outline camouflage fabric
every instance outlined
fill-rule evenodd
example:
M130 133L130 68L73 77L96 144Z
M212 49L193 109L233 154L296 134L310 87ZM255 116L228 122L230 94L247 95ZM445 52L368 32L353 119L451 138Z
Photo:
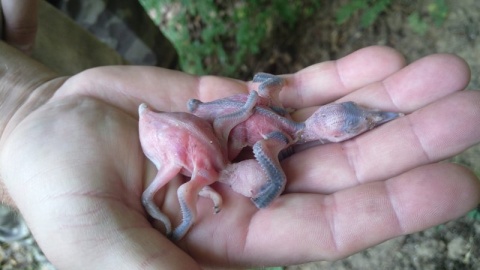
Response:
M163 35L159 29L153 22L138 1L134 0L57 0L49 2L56 5L59 9L70 17L82 27L94 35L100 40L115 50L125 59L131 64L142 65L151 65L169 68L177 68L178 60L177 54L173 46Z
M90 68L108 65L122 65L128 63L121 55L107 45L101 42L93 35L81 27L60 11L44 1L40 1L38 14L39 18L39 24L32 56L36 60L62 75L71 75L76 74Z

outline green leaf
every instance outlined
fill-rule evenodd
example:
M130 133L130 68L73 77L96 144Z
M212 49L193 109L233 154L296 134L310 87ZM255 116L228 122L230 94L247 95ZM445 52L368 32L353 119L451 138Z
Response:
M412 30L418 34L423 35L425 34L428 28L428 24L422 20L421 19L418 12L414 12L408 16L407 21Z
M368 4L366 0L351 0L351 1L340 7L337 11L335 15L336 15L336 23L340 25L344 23L351 18L354 13L360 10L364 9L368 7Z
M380 14L385 11L390 4L392 0L375 0L377 1L373 1L373 3L371 7L366 10L362 16L361 21L361 23L360 23L362 27L367 27L373 24L377 19Z

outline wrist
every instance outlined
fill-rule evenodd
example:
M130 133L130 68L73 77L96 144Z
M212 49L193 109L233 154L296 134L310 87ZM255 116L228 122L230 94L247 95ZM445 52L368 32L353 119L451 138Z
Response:
M50 99L54 92L54 88L45 86L46 82L56 83L52 80L58 75L45 66L12 47L3 42L0 42L0 116L0 152L1 147L8 135L27 115Z
M58 76L52 71L38 62L0 40L0 153L3 149L3 146L6 142L10 134L21 121L33 111L50 99L57 87L52 87L52 84L61 84L63 80L53 80ZM9 205L14 206L13 202L4 186L2 176L2 172L0 169L0 198L1 202Z

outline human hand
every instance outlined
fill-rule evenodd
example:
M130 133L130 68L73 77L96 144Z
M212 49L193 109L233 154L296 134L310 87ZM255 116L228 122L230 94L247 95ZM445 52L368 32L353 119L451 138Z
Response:
M282 162L288 181L285 192L267 209L258 210L248 199L219 184L213 186L224 198L222 212L212 215L210 200L198 199L198 221L180 242L174 244L151 226L140 200L141 194L157 172L154 166L148 162L141 151L137 133L137 106L145 101L158 111L185 111L187 99L194 98L207 101L247 91L251 85L239 81L209 76L200 78L169 70L147 67L107 67L92 69L67 79L39 76L32 95L10 120L0 139L0 173L9 193L47 257L60 269L161 268L195 269L202 265L225 266L286 265L318 260L333 260L346 256L394 237L427 228L461 216L480 202L480 186L475 176L466 169L456 165L437 162L462 151L480 140L480 126L478 122L480 96L478 92L461 91L469 80L468 66L461 60L451 55L431 55L404 67L403 59L391 49L371 46L336 61L318 64L286 77L287 83L280 97L285 106L299 108L292 117L302 121L319 105L338 100L349 100L384 110L403 112L407 115L347 142L318 146L294 155ZM175 192L183 179L177 178L157 193L156 200L162 211L177 225L182 219Z
M1 0L1 5L4 21L3 37L7 43L28 54L32 52L37 30L37 20L38 0Z

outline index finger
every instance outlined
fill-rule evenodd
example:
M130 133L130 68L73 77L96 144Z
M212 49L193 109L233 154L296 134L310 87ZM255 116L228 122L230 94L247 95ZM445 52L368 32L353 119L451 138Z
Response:
M285 107L302 108L325 104L333 101L355 90L370 84L374 82L381 81L404 67L405 63L404 57L395 50L391 48L379 46L374 46L361 49L335 61L329 61L316 64L301 70L295 74L285 75L286 83L280 94L280 98Z
M150 67L100 67L88 70L72 77L64 84L60 90L69 89L64 93L94 96L118 107L136 116L138 104L147 101L154 109L165 111L186 111L186 105L189 98L197 98L204 102L240 93L246 93L251 86L247 83L237 80L215 76L196 76L176 71ZM361 87L383 79L394 73L403 67L404 59L400 54L391 48L376 46L362 49L336 61L322 63L311 66L296 73L282 76L286 79L286 83L280 94L280 98L286 107L301 108L330 102Z

